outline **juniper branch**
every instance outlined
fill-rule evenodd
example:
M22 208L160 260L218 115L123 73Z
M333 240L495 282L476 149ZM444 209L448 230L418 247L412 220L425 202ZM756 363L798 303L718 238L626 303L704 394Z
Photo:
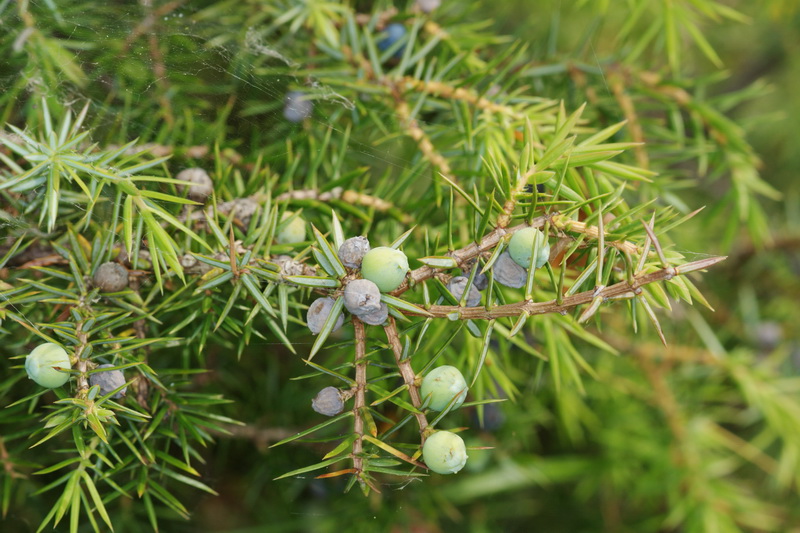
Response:
M363 460L362 456L363 448L364 422L360 411L366 407L365 394L367 384L366 379L366 334L364 325L358 317L353 317L352 321L354 329L355 341L355 362L354 360L356 388L353 409L354 415L353 430L357 438L353 441L352 448L353 465L360 482L363 469Z
M416 383L416 375L413 370L409 359L402 359L403 349L399 337L395 319L390 316L387 324L384 328L388 341L394 355L397 366L404 381L408 388L409 395L413 406L421 411L422 401L418 387ZM425 430L428 426L428 422L424 412L413 413L418 423L421 439L421 443L424 443L425 437Z
M667 281L676 276L710 267L726 259L726 257L713 257L681 265L677 267L667 267L651 273L634 276L632 282L622 281L599 290L594 289L564 297L560 304L556 299L546 302L538 302L526 301L498 306L487 309L483 307L466 307L433 305L425 309L430 315L425 315L411 311L404 311L406 315L415 316L452 317L455 312L460 320L490 320L498 318L518 316L524 313L531 315L551 314L555 313L565 314L571 309L591 302L598 297L602 297L604 301L615 299L624 299L633 298L642 292L642 286L661 281Z

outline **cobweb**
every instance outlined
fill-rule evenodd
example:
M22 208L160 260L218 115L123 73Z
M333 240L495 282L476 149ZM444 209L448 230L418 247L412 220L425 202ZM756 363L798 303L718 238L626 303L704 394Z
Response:
M279 37L269 19L237 29L207 16L202 5L181 1L162 4L144 0L137 4L97 5L97 12L83 13L80 6L33 0L29 4L34 20L49 29L40 34L35 25L26 27L9 0L0 0L0 31L11 37L10 55L0 61L0 92L12 91L22 78L26 86L18 94L15 107L39 106L42 95L70 109L74 117L88 101L88 117L83 129L92 129L90 140L101 148L119 146L138 138L133 150L149 149L153 155L164 155L176 148L186 150L186 156L166 163L173 176L197 153L195 164L212 173L214 145L231 145L248 159L256 156L259 150L246 144L262 141L271 148L263 163L280 165L288 153L279 151L280 141L301 133L305 129L332 130L335 136L348 139L347 156L357 158L361 166L407 172L416 163L394 143L368 144L345 133L346 115L358 113L355 102L314 76L313 58L293 56L285 36ZM192 130L188 146L168 146L165 122L171 100L182 90L197 92L197 117L212 123L218 118L208 115L225 107L227 101L236 100L229 117L220 119L223 125L210 131ZM25 58L40 52L42 38L52 39L68 53L60 58L52 51L53 67L45 77L35 69L28 69ZM293 91L309 92L313 109L304 121L294 122L284 117L287 94ZM0 218L0 235L14 235L29 225L21 217ZM99 66L100 59L107 62L112 54L127 71L119 73L119 79L110 79ZM388 123L402 122L388 106L374 106L371 111ZM416 180L435 180L430 170L421 169L414 175ZM192 117L175 116L171 119L188 130ZM238 134L240 129L255 133L251 140ZM422 115L414 118L424 127L427 123ZM0 134L12 135L7 128L0 128ZM73 207L83 210L85 206L75 203ZM25 130L25 123L13 124Z

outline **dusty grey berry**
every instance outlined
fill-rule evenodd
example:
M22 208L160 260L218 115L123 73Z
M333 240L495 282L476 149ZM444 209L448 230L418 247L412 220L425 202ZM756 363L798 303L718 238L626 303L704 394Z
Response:
M344 305L351 313L357 316L373 314L380 311L381 305L381 296L380 291L374 283L365 279L357 279L349 282L346 287L344 293Z
M779 346L783 339L784 335L783 329L779 323L770 321L759 322L755 329L755 337L759 347L764 351L769 352L773 351Z
M420 9L423 13L429 13L434 10L438 8L441 4L441 0L417 0L416 4Z
M378 326L384 324L388 318L388 307L385 303L381 303L379 310L368 314L364 314L356 315L361 320L365 323L369 325Z
M464 276L456 276L451 278L447 285L448 291L459 301L460 301L466 288L468 282L468 278ZM473 284L469 290L466 302L467 307L474 307L480 305L481 295L477 288Z
M362 261L365 254L370 251L370 245L368 239L364 235L350 238L343 242L338 251L338 257L344 265L349 268L360 268Z
M280 267L280 273L284 276L304 275L304 267L303 263L296 261L291 257L287 255L280 255L275 257L272 261Z
M473 286L480 291L485 290L488 286L488 276L484 273L478 272L475 276L473 282Z
M311 115L313 108L313 102L307 99L306 98L304 93L299 91L291 91L286 94L284 102L284 118L291 122L297 123L307 118Z
M213 192L213 183L207 172L201 168L189 168L181 171L174 178L187 182L187 185L177 185L178 191L184 191L188 186L188 197L192 200L199 202L204 202Z
M307 325L314 335L320 333L333 307L335 300L329 297L323 297L314 301L309 308L307 314ZM340 312L332 331L339 329L343 325L344 317Z
M326 416L335 416L343 411L344 405L340 392L337 388L330 386L321 390L312 401L312 406L313 410Z
M497 259L492 267L494 278L497 282L508 287L515 288L520 288L526 285L527 277L527 273L526 269L518 265L510 256L508 252L503 252Z
M145 249L139 249L138 255L137 268L140 269L148 270L152 268L152 260L150 252ZM133 268L133 263L132 258L128 256L126 249L123 247L117 257L117 261Z
M127 269L118 263L114 262L106 262L99 266L94 275L93 280L94 286L98 287L103 292L117 292L126 288L129 282Z
M121 370L109 370L90 374L89 379L90 386L100 386L100 396L105 395L125 384L126 380ZM117 399L123 397L127 390L126 386L111 397ZM104 364L97 367L100 368L109 368L115 366L111 364Z
M217 205L217 211L228 216L233 216L241 222L244 227L249 227L252 217L258 209L258 203L249 198L245 197L246 198L240 198ZM213 213L209 212L208 216L213 218Z
M191 269L197 266L199 262L197 258L193 254L185 253L180 259L181 264L184 269Z

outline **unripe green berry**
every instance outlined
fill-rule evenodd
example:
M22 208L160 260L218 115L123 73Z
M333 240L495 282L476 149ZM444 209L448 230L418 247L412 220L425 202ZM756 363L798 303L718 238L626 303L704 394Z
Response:
M55 367L66 369L72 368L69 356L63 348L54 343L45 343L38 346L26 357L25 368L29 378L33 380L39 385L48 388L56 388L62 386L69 380L70 373L58 371Z
M441 474L451 474L459 472L465 465L468 457L466 451L466 447L462 438L456 434L448 431L437 431L427 438L423 446L423 458L428 468L432 471Z
M323 297L315 300L308 309L307 316L307 323L310 330L315 335L320 333L335 303L335 299L328 297ZM339 313L332 331L339 329L343 325L344 319L344 315Z
M286 224L281 226L276 236L276 241L280 244L291 244L305 241L306 237L306 221L298 215ZM281 217L281 222L285 221L294 215L294 213L286 210Z
M511 257L517 264L524 268L529 268L531 264L531 257L535 246L537 254L534 264L534 268L540 268L549 260L550 247L546 237L540 230L534 228L528 227L515 232L509 242L508 250Z
M362 277L375 283L382 292L389 292L394 290L402 284L409 269L408 261L406 255L401 251L387 247L379 247L371 250L364 255L362 262L361 269Z
M461 372L455 367L448 365L444 365L431 370L424 378L421 385L420 393L424 401L428 401L427 405L431 409L437 411L442 411L453 401L451 410L456 409L462 405L467 395L468 387L466 382ZM426 399L430 396L430 400Z

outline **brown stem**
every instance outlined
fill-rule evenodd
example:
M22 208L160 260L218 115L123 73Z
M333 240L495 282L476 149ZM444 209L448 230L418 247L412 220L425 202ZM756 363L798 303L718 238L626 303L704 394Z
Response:
M88 338L88 334L82 330L84 323L82 319L76 326L76 335L79 342L75 349L75 355L77 359L76 368L80 373L77 377L78 390L77 395L78 397L86 395L89 388L88 378L86 373L89 369L89 360L82 357L83 352L89 343Z
M365 398L366 382L366 336L364 324L361 320L354 316L352 322L354 327L355 343L355 374L356 388L354 402L354 418L353 429L356 436L352 446L353 466L360 481L360 476L363 470L363 459L361 455L363 448L364 422L360 411L366 406Z
M634 147L634 152L638 165L645 169L649 169L649 158L644 147L645 141L644 132L634 105L633 100L626 90L623 76L613 76L611 79L611 88L618 103L625 116L630 134L633 141L640 144Z
M14 463L11 458L11 457L6 448L4 440L2 436L0 436L0 464L2 464L6 475L12 478L25 478L26 476L18 472L14 468Z
M416 383L416 375L414 372L409 359L402 359L403 349L400 341L395 319L390 316L388 320L388 324L384 328L389 343L392 349L397 365L405 383L408 387L410 397L413 406L421 411L422 401L420 393ZM421 412L413 414L417 420L421 437L421 444L425 442L425 430L428 426L428 422L425 414Z
M588 226L584 223L567 219L556 213L537 217L528 224L522 224L510 228L498 227L481 239L480 243L474 243L445 255L456 260L458 267L462 268L479 256L494 249L503 237L526 227L542 228L549 220L554 227L572 232L583 233L590 237L595 238L599 237L598 228L594 226ZM420 282L433 277L442 270L425 265L410 272L406 280L391 295L399 296ZM639 249L634 243L627 241L611 241L606 244L612 246L624 252L633 253L639 253ZM715 263L722 260L713 258ZM689 265L684 265L683 269Z
M379 212L384 212L396 218L405 224L409 224L413 221L410 216L402 212L393 204L375 196L371 196L362 192L336 187L328 191L321 191L317 189L308 189L296 190L283 193L273 199L277 202L312 200L322 202L329 202L333 200L339 200L346 203L360 205L371 208ZM207 206L205 209L192 211L188 216L188 220L204 220L213 212ZM258 203L262 204L268 201L269 195L262 193L256 193L246 198ZM227 215L234 204L230 202L218 205L218 211ZM187 220L187 215L180 215L179 220L183 221Z
M424 158L437 168L442 175L448 180L457 184L457 180L453 174L449 163L445 157L435 148L429 137L419 125L417 121L411 117L408 102L401 96L399 91L394 91L396 100L395 111L401 124L404 125L406 132L417 144Z
M492 113L503 114L515 119L523 119L525 115L506 105L496 103L484 97L480 97L477 93L471 90L460 87L454 87L443 82L432 80L430 81L422 80L407 76L400 83L413 90L427 93L448 100L459 100L467 102L482 110Z

